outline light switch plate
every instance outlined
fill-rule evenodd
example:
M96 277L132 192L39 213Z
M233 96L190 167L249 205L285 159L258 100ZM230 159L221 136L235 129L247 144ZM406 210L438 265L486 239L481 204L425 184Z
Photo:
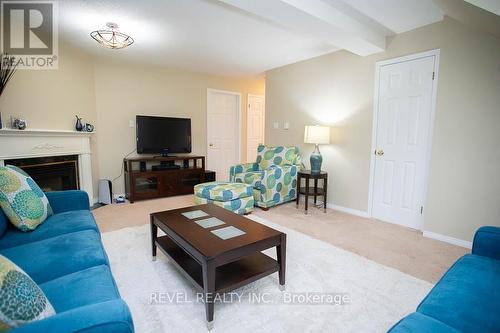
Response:
M279 129L279 123L278 122L274 122L273 124L273 128L275 129Z
M288 130L290 125L289 122L284 122L284 127L282 127L286 130Z
M129 126L130 128L134 128L135 126L135 121L133 120L129 120Z

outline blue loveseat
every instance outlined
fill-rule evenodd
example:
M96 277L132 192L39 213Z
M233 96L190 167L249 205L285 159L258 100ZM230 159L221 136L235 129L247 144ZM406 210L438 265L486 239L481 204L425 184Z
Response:
M56 311L56 315L21 326L11 332L72 332L76 331L95 332L134 332L133 323L128 307L121 298L109 267L109 262L101 241L100 234L89 207L88 195L82 191L46 192L54 214L32 232L22 232L11 225L0 209L0 253L21 267L41 288Z
M424 333L479 332L483 333L494 332L500 332L500 228L494 227L482 227L476 232L473 242L472 254L463 255L445 274L421 303L415 312L402 319L389 332L393 333L414 332Z

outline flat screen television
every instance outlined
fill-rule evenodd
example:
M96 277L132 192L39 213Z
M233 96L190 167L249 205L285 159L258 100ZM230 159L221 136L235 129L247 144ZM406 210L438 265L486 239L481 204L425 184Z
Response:
M144 116L136 115L136 132L137 154L160 154L166 156L171 153L191 153L191 119L185 118L158 117L152 116Z

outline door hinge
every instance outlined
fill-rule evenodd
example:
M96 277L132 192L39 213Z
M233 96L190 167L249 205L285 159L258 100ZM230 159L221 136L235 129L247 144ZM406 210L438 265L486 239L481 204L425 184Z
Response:
M423 206L421 206L420 213L421 214L423 214Z
M433 72L432 75L432 80L436 79L435 78L435 72Z

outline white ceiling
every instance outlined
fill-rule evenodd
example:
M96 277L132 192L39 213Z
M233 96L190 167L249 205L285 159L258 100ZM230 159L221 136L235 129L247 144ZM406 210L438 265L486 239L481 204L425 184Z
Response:
M385 37L439 21L443 18L443 11L430 0L142 0L65 0L59 2L59 24L61 38L95 55L188 69L195 71L225 75L257 75L267 70L342 49L361 55L373 54L385 50ZM89 33L94 30L104 28L107 21L118 23L121 31L132 36L136 41L131 47L120 50L109 50L103 48L90 38Z

